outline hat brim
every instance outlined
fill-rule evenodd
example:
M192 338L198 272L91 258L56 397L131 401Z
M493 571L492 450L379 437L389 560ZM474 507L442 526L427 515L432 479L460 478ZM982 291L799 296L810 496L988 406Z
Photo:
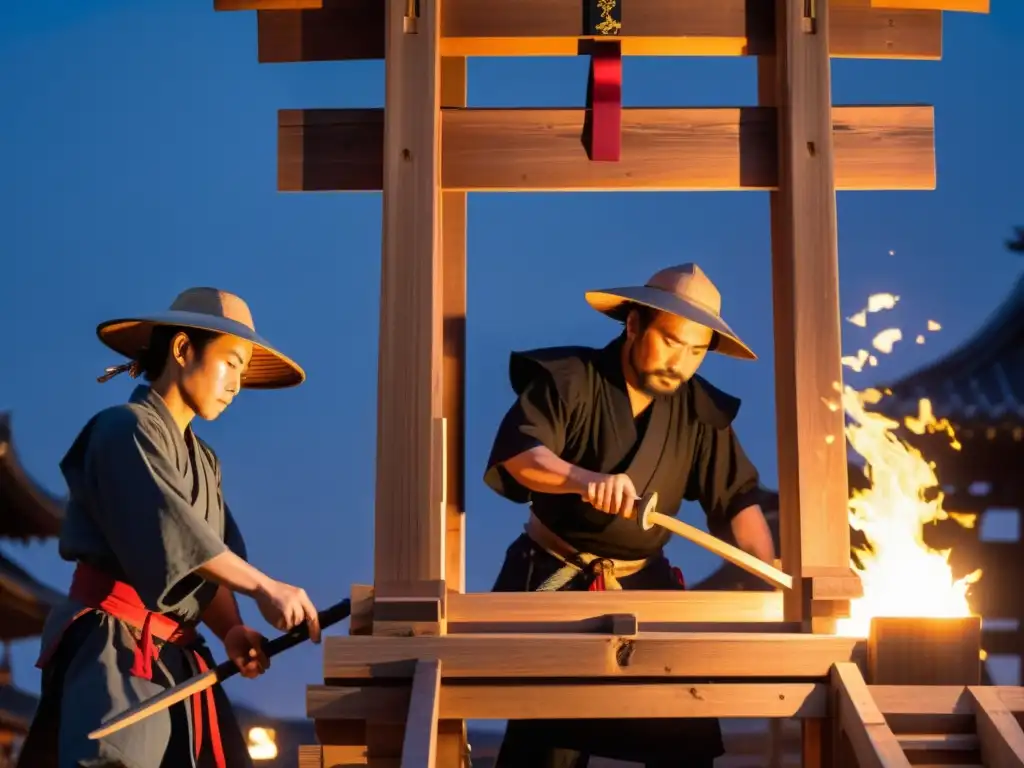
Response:
M246 326L233 320L197 313L182 311L170 311L145 317L115 319L100 324L97 328L97 335L106 346L130 359L137 359L142 350L148 346L153 328L157 326L178 326L234 336L253 343L253 353L240 386L247 389L278 389L297 386L305 380L305 372L297 363L276 349L267 341Z
M596 310L616 320L625 321L630 304L640 304L681 317L709 328L717 335L718 339L713 351L723 355L740 359L756 360L757 356L735 333L722 318L695 304L688 302L676 295L650 286L635 286L591 291L585 294L587 302Z

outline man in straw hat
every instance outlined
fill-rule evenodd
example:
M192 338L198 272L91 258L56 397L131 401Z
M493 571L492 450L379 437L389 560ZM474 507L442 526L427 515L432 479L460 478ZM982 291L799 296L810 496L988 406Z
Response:
M757 358L722 318L720 293L698 265L686 264L661 270L642 286L587 292L586 299L593 308L625 324L623 333L602 349L569 346L511 354L510 381L518 398L500 425L486 469L485 482L503 497L532 506L525 532L511 545L493 590L498 591L637 589L660 590L685 588L681 573L662 554L670 534L658 525L645 532L630 518L634 502L646 492L658 491L660 512L675 515L683 499L700 501L712 532L731 532L739 547L768 563L775 558L772 538L759 504L759 477L731 427L740 403L695 374L709 350L749 361ZM599 725L576 721L510 721L496 768L565 768L585 765L589 754L644 763L650 768L708 768L723 751L718 720L601 720Z
M166 313L104 322L97 331L102 342L131 361L100 376L102 382L125 370L150 382L135 389L128 403L103 410L88 422L60 463L70 493L60 539L61 557L77 563L67 601L52 612L44 629L38 666L43 669L42 699L18 765L26 768L180 768L186 766L251 767L247 748L224 692L218 686L108 737L91 742L86 735L106 719L213 665L213 657L196 630L201 621L223 641L227 655L247 678L259 675L269 666L258 632L241 623L235 593L254 598L265 620L283 632L305 621L315 642L319 642L318 613L302 589L272 579L246 562L246 545L222 493L220 465L214 452L191 429L194 416L215 420L244 388L267 389L295 386L305 380L303 369L256 334L250 310L241 298L212 288L193 288L180 294Z

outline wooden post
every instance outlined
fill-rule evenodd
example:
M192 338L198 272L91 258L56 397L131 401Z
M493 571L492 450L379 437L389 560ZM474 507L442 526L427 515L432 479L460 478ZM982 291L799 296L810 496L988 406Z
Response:
M439 137L440 105L439 0L420 0L412 5L403 0L387 0L383 177L383 239L381 277L375 549L375 585L400 585L443 580L444 523L439 508L442 499L444 456L437 453L444 443L436 439L442 408L442 318Z
M783 568L795 577L794 588L785 594L786 619L805 621L816 631L833 631L836 621L828 616L811 616L813 585L806 580L816 571L849 572L848 484L843 412L840 406L841 358L837 237L829 47L829 0L776 0L776 54L759 60L759 93L761 104L778 108L779 183L777 191L771 193L771 223L781 541Z
M465 592L465 479L464 475L465 429L466 313L466 192L443 191L441 204L443 271L443 413L447 423L447 500L445 514L445 581L448 591ZM442 57L441 62L441 107L465 107L467 102L467 61L465 57Z

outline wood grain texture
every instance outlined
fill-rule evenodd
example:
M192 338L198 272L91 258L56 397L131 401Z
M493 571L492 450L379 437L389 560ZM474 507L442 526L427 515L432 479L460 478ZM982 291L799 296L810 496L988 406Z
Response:
M856 764L862 768L910 768L911 764L874 700L857 666L852 663L839 663L832 669L831 676L837 700L839 726L849 739L856 759Z
M836 407L842 380L836 199L836 190L845 188L841 170L846 134L832 100L829 58L830 2L816 3L817 19L810 34L805 28L804 0L779 0L776 7L777 55L758 61L759 103L778 107L778 189L770 195L775 346L775 373L782 568L795 577L794 589L785 592L786 620L803 620L816 631L834 631L835 618L815 616L800 577L814 569L848 569L850 554L846 445L842 407Z
M755 107L700 109L629 109L622 111L622 159L615 163L590 162L580 140L585 114L583 109L487 109L443 110L442 119L442 186L449 191L769 190L777 187L775 110ZM835 174L839 190L933 189L935 184L933 113L932 107L834 107ZM284 110L279 113L279 191L355 191L379 189L380 172L373 163L380 158L382 114L373 110Z
M444 565L444 468L443 441L437 440L441 420L442 314L439 159L440 59L438 49L438 0L420 0L417 34L405 33L402 2L387 2L388 55L385 66L386 109L383 136L383 222L378 369L374 582L409 583L443 580Z
M820 683L715 683L678 686L600 680L574 683L559 681L538 681L513 685L488 682L462 681L454 685L441 685L438 711L441 718L474 719L562 719L730 717L755 718L803 718L824 716L827 710L828 685ZM306 715L310 719L343 720L371 717L381 720L403 721L411 705L410 687L405 685L363 686L307 686ZM614 697L615 707L608 707L609 697Z
M707 633L641 633L634 639L578 634L546 635L515 634L396 638L373 636L329 636L324 638L324 678L411 677L417 658L440 658L446 678L560 678L571 679L601 677L624 678L718 678L731 677L808 679L826 677L834 663L856 657L859 641L853 638L803 634Z
M751 3L747 0L632 0L624 12L623 55L739 56L772 53L775 43L770 0ZM441 52L445 56L573 56L586 49L586 39L580 39L582 13L579 0L447 0L443 6ZM265 10L258 12L259 61L267 63L382 58L384 51L382 0L323 0L323 8L275 11ZM843 0L834 8L831 23L831 56L847 58L937 59L941 57L942 17L940 11L872 8L868 0Z

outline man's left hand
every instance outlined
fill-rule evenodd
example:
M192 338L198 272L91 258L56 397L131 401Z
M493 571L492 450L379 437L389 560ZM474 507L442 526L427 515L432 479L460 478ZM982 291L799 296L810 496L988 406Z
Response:
M252 679L259 676L270 667L270 661L264 652L262 646L266 639L259 632L245 625L236 625L225 635L224 644L228 658L237 665L243 677Z

